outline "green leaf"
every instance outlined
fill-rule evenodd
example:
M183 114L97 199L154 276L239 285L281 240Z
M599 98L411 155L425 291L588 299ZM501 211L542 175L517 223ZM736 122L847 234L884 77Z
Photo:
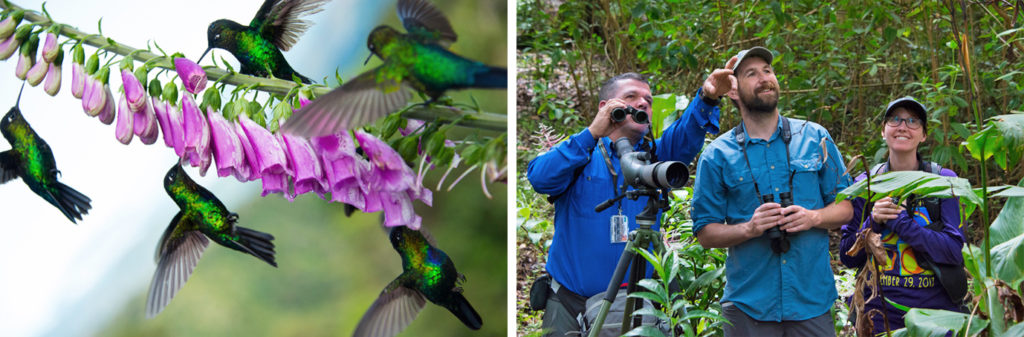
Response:
M713 320L722 321L728 321L724 317L718 314L710 312L703 310L698 309L696 310L692 310L682 317L681 320L688 320L696 318L705 318Z
M666 120L666 119L673 115L676 110L676 95L669 93L664 94L653 96L652 111L652 115L650 117L653 135L656 138L660 137L664 128L671 122Z
M660 330L655 327L643 325L635 328L622 336L636 336L659 337L665 337L664 333Z
M942 310L912 308L904 317L907 328L907 333L912 336L944 337L948 331L954 331L954 335L959 335L961 331L965 328L969 317L967 314ZM970 329L966 335L974 335L981 331L988 325L988 321L975 317L971 320Z
M715 270L703 273L692 283L689 286L686 291L687 294L693 294L699 290L707 287L713 282L720 279L725 269L723 265Z
M922 196L945 198L956 196L960 198L961 204L967 203L981 206L982 200L973 191L968 180L964 178L943 176L921 171L893 171L879 175L871 176L870 181L871 192L867 189L869 179L862 180L850 186L839 193L836 198L836 202L850 198L860 197L873 202L887 196L897 196L903 199L911 194Z
M648 300L652 302L662 304L667 303L667 298L663 297L651 292L643 291L640 291L629 294L628 296L634 298L639 298Z
M661 320L665 321L669 321L669 317L663 312L659 310L657 310L649 306L645 306L639 310L634 311L631 316L652 316Z

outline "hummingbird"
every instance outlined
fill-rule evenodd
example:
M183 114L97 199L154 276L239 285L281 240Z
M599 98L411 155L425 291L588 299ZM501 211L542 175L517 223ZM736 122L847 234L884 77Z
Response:
M211 240L221 245L241 252L250 254L277 268L272 235L236 225L238 214L229 211L211 192L194 182L186 173L179 164L175 164L166 174L163 183L165 191L181 209L173 218L160 239L156 252L157 266L148 295L147 308L147 318L152 318L161 312L189 278L198 261Z
M482 320L463 295L458 284L465 281L465 277L457 272L453 263L445 253L436 247L431 237L422 230L418 231L404 226L390 228L389 235L391 243L402 259L403 272L394 280L388 284L361 319L356 328L353 336L394 336L410 324L428 300L449 310L469 328L476 330L482 326Z
M376 27L368 36L367 46L371 53L366 62L376 54L384 63L361 74L301 108L281 128L292 134L308 137L322 136L366 125L405 106L412 95L411 89L427 95L430 99L427 103L433 103L449 89L480 88L506 88L507 68L489 66L480 62L471 60L450 52L446 47L458 39L446 17L434 6L425 0L399 0L397 6L398 15L407 31L405 35L391 27L384 25Z
M309 27L310 23L300 17L321 12L321 6L329 0L265 0L248 27L230 20L220 19L210 24L208 28L208 47L200 57L200 61L213 47L228 50L241 64L240 73L262 77L275 77L291 81L294 75L303 83L312 83L310 79L297 73L287 62L281 52L289 50L297 40Z
M82 215L87 214L90 207L91 199L79 192L57 180L59 174L51 148L31 127L24 118L19 108L20 98L20 92L17 102L0 121L0 131L11 145L12 149L0 152L0 185L20 176L32 191L57 208L72 222L77 224L76 220L82 220Z

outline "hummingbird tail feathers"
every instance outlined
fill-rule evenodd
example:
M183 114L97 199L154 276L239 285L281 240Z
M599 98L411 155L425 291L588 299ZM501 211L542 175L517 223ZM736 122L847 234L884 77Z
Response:
M271 241L275 238L270 234L257 231L236 225L236 232L239 236L238 243L243 248L242 250L247 252L277 268L275 257L274 245Z
M76 220L83 220L82 216L86 214L91 207L90 202L92 200L83 194L64 184L57 182L55 187L56 191L52 194L53 200L50 202L55 206L70 220L74 223L77 223Z
M455 292L453 295L453 300L443 307L445 307L450 311L461 321L468 327L474 330L479 330L482 326L482 320L478 313L473 308L465 297L461 293Z
M484 88L507 88L507 69L498 67L487 67L485 71L477 72L474 77L473 87Z

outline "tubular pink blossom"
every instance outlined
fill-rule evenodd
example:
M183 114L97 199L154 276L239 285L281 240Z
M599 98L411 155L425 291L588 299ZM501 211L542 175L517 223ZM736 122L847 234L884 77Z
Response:
M283 143L287 149L287 155L289 162L295 173L294 180L294 194L299 195L314 191L323 196L327 190L327 183L323 175L323 170L320 161L317 157L311 145L306 139L288 134L279 133L278 136L283 138Z
M172 127L169 112L170 108L168 104L160 100L156 97L151 97L150 105L153 107L156 118L160 127L160 131L163 135L163 139L166 146L173 148L175 143L174 141Z
M405 193L399 192L387 192L381 191L379 194L385 217L384 224L387 227L392 227L405 225L412 229L418 229L420 224L419 218L415 213L411 200Z
M128 106L134 113L143 112L145 109L144 105L147 103L145 90L139 81L129 69L126 68L121 70L121 77Z
M105 97L104 102L104 106L97 117L101 123L109 125L114 121L115 115L115 104L113 96L110 90L108 85L103 84L101 88Z
M182 80L187 90L196 95L204 89L207 83L207 77L205 71L197 64L186 58L174 58L175 69Z
M238 115L238 121L248 140L255 155L257 164L253 169L262 177L264 190L262 194L264 196L270 193L287 192L287 177L293 175L287 164L287 158L281 143L270 132L251 120L244 114Z
M314 150L322 160L325 178L328 184L328 188L332 195L331 201L347 203L362 210L366 209L365 185L362 181L362 174L370 170L370 163L356 154L354 141L347 131L339 134L315 137L310 140Z
M235 133L239 139L249 171L249 176L241 175L236 175L237 179L243 182L255 180L260 178L258 171L259 163L254 149L245 131L242 127L241 123L235 122L237 123L232 123L235 129Z
M83 109L87 115L94 117L98 116L105 106L106 100L106 96L103 90L103 85L99 80L89 77L85 78L85 88L83 93L82 102Z
M144 106L144 111L140 113L134 113L134 132L139 138L142 143L147 145L154 144L159 135L159 126L153 105L148 103L148 98L147 102Z
M370 180L370 190L384 190L392 192L403 191L413 186L415 179L415 175L411 168L409 168L399 154L387 144L374 136L364 132L357 130L355 136L367 157L374 167Z
M55 96L59 92L62 78L61 67L60 65L55 64L50 66L45 79L44 84L44 91L51 96Z
M0 42L0 60L5 60L11 57L19 47L19 43L15 37L15 35L12 35Z
M213 154L216 164L217 172L219 177L224 177L232 175L238 179L244 181L252 174L245 158L245 153L244 149L232 123L228 121L219 113L213 112L212 109L208 109L207 117L210 125Z
M51 32L46 33L46 38L42 48L41 56L43 60L47 63L53 63L57 55L59 48L57 45L57 36Z
M23 53L19 53L18 62L15 71L15 76L21 80L25 80L29 71L35 64L35 55L30 56Z
M182 157L183 162L187 159L189 164L195 167L200 167L200 175L204 176L212 160L211 156L209 127L204 115L199 109L191 95L183 95L181 102L183 118L183 125L184 153Z
M49 69L50 64L46 62L37 62L27 72L25 80L29 83L28 84L34 87L41 83L45 77Z
M134 113L129 110L126 100L122 93L118 102L117 115L117 122L115 126L115 135L118 141L126 145L131 142L133 135L133 119Z
M72 62L72 81L71 92L74 97L81 99L85 90L86 84L86 78L89 77L85 74L85 70L83 65L76 62Z

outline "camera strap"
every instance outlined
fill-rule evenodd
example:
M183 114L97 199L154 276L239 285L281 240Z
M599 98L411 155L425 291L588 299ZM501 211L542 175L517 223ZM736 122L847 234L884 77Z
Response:
M612 178L613 197L618 197L618 192L617 187L618 175L615 170L613 165L608 151L605 146L603 141L600 141L599 147L605 161L606 166ZM622 209L621 205L622 203L621 198L618 203L618 210L620 215L622 213Z

